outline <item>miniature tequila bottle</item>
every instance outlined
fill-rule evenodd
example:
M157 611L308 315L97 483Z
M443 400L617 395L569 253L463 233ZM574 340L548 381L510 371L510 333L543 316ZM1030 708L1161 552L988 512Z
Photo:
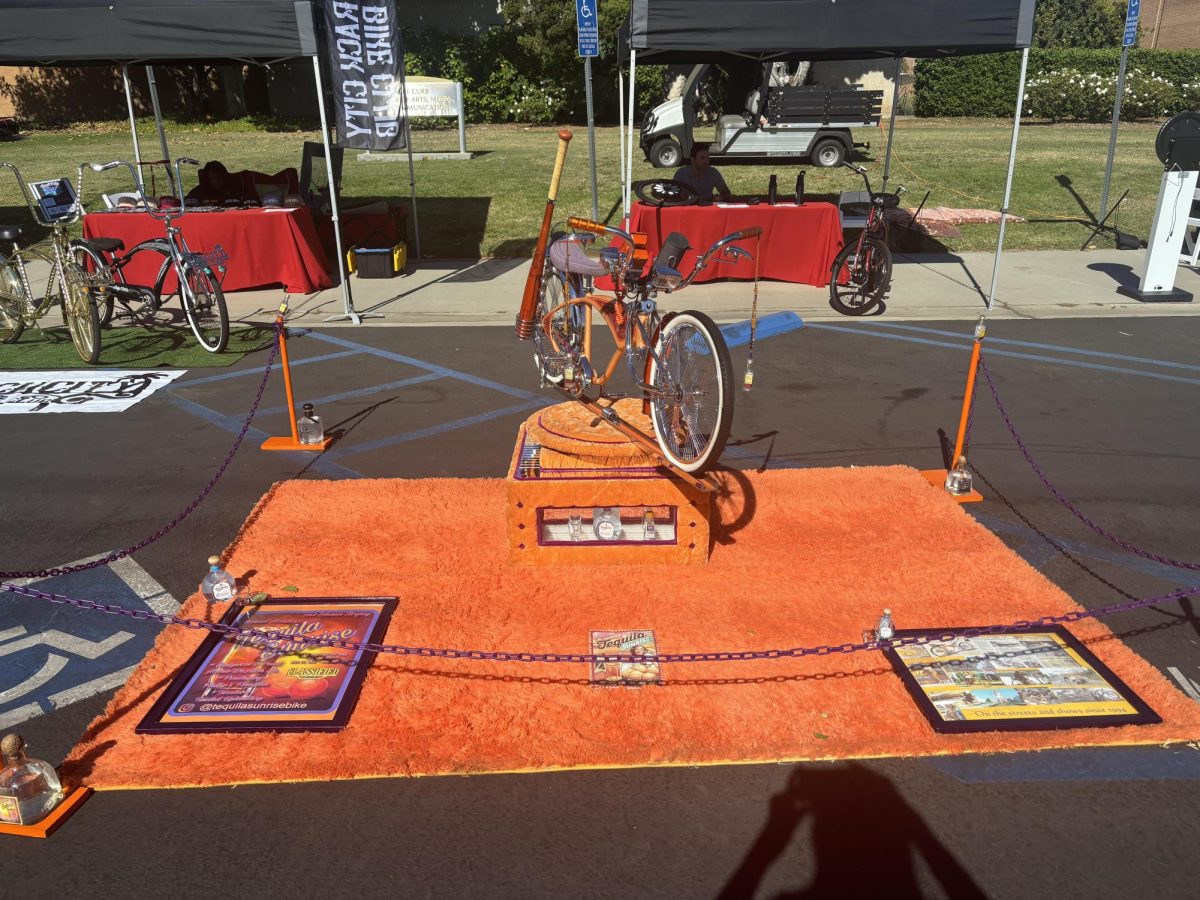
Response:
M314 414L313 405L307 403L302 406L302 415L297 421L297 429L300 443L310 445L323 443L324 437L323 427L320 417Z
M28 757L25 752L25 742L19 735L9 734L0 743L0 751L3 755L3 768L0 772L0 821L6 824L31 825L41 821L59 804L63 797L63 790L56 770L49 763Z
M876 639L881 641L892 640L895 635L895 629L890 609L885 608L877 626L875 633Z
M960 458L953 469L949 470L946 477L944 486L946 491L953 495L959 496L969 494L973 488L972 476L966 466L966 458Z
M210 570L203 580L201 587L204 596L208 602L224 602L232 600L237 592L236 581L232 575L220 567L220 557L211 555L208 560L210 566Z

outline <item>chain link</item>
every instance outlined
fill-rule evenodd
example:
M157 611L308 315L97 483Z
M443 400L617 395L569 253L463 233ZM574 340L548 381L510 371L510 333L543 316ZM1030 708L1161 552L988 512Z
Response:
M1107 530L1090 518L1083 512L1054 485L1039 465L1018 433L1007 410L1001 400L988 367L981 353L979 365L994 400L1008 430L1026 460L1042 483L1082 524L1105 539L1130 552L1141 557L1170 567L1193 571L1200 571L1200 563L1185 562L1146 551L1124 540Z
M1200 584L1159 596L1129 601L1091 610L1080 610L1010 623L968 628L949 628L933 633L885 640L777 649L689 653L647 654L643 656L575 653L542 653L451 648L432 648L305 636L287 637L289 644L316 647L340 648L358 652L482 661L537 663L655 662L666 663L727 662L851 654L966 637L974 637L1014 631L1028 631L1177 601L1200 593ZM0 583L0 590L31 598L70 606L79 609L213 632L224 636L249 637L271 641L280 641L278 634L272 631L163 614L70 597L6 583Z
M213 490L232 461L248 431L261 403L268 380L280 347L280 335L284 326L278 322L274 324L275 338L253 405L237 436L219 468L204 488L186 508L172 521L141 541L129 547L113 552L102 558L76 565L31 571L0 571L0 579L43 579L96 568L126 557L141 550L165 536L185 520Z

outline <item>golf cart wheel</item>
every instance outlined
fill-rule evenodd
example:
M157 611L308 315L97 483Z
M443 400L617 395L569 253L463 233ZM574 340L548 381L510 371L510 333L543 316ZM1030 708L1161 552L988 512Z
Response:
M819 167L830 168L839 166L846 160L846 149L843 143L835 138L827 138L817 142L810 155L813 164Z
M650 161L656 168L678 168L682 163L682 150L678 142L671 138L662 138L652 146L650 153Z

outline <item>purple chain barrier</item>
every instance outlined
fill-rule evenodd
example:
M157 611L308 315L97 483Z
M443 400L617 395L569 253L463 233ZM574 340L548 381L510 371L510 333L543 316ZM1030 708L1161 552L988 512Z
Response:
M330 647L369 652L422 657L537 663L645 662L650 660L664 663L727 662L846 654L961 637L973 637L1018 630L1024 631L1167 603L1200 593L1200 585L1183 588L1162 596L1129 601L1092 610L1080 610L1002 625L946 630L937 634L898 638L890 641L873 641L781 649L661 654L640 657L566 653L541 653L417 647L314 637L288 637L290 643L318 647ZM268 630L241 627L197 619L160 614L58 595L0 582L0 590L81 609L209 631L228 636L262 638L278 641L278 635Z
M192 513L214 488L232 461L249 429L259 407L280 346L279 336L283 326L277 323L274 327L275 336L271 352L252 407L240 431L218 470L192 503L171 522L137 544L109 554L103 558L79 565L32 571L0 571L0 579L47 578L92 569L131 555L160 539L180 524ZM11 585L0 585L8 590Z
M1009 432L1027 461L1043 485L1082 523L1091 530L1120 547L1143 558L1176 568L1194 571L1200 570L1200 564L1180 561L1145 551L1111 533L1088 517L1053 484L1038 464L1017 432L1008 412L1001 401L987 366L981 354L979 364L995 402Z

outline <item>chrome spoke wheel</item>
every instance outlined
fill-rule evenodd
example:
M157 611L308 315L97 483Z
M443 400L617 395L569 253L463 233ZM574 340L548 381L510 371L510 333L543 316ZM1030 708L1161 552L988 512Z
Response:
M214 277L205 270L196 270L189 267L186 271L186 286L180 290L181 299L188 322L201 345L208 351L216 353L223 352L228 344L229 324L227 309L222 289Z
M718 328L707 316L696 312L684 312L669 318L662 328L652 357L649 383L656 393L651 398L652 421L656 438L668 461L685 472L700 472L717 462L728 438L732 417L733 400L728 349Z
M100 318L87 273L80 266L68 262L64 267L62 298L65 319L74 345L81 359L89 364L99 362L101 340L100 335Z
M25 327L24 315L28 304L15 263L0 254L0 343L7 344L18 340Z

